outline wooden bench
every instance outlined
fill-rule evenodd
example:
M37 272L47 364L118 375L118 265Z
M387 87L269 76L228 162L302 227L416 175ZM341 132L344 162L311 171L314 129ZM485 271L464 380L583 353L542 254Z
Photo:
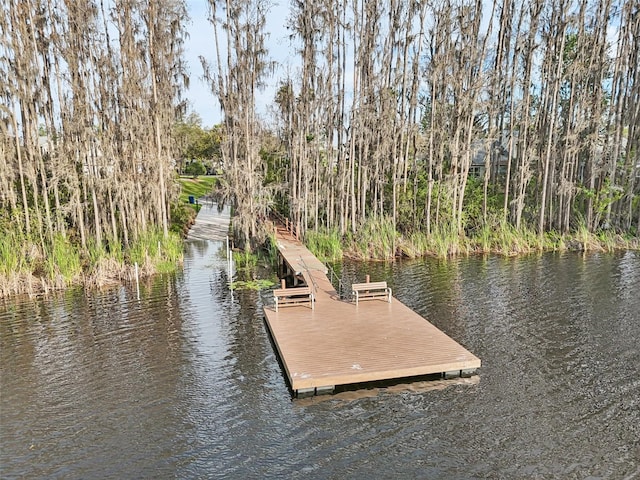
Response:
M308 303L312 310L314 309L314 296L310 287L297 287L277 289L273 291L275 303L275 309L277 313L279 306L293 306L301 304Z
M354 295L356 304L358 304L359 300L369 299L384 298L391 304L392 293L391 288L388 287L386 281L381 282L377 282L357 283L352 285L352 294Z

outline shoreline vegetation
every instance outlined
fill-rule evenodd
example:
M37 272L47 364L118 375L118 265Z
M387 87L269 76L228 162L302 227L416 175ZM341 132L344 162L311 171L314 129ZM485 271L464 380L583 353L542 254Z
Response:
M171 231L166 238L159 229L153 229L143 234L125 250L119 242L108 241L102 247L92 244L84 251L65 237L57 236L43 249L39 244L11 231L0 237L0 298L24 294L33 296L73 287L100 288L135 281L135 265L137 264L140 278L175 271L183 262L183 239L195 221L200 205L188 203L188 196L200 198L210 193L216 181L215 177L190 178L184 176L178 180L182 187L179 201L173 206ZM423 257L448 258L486 254L514 257L534 253L577 251L586 253L640 250L640 241L638 237L610 232L591 233L585 226L571 233L547 232L541 236L530 230L516 231L509 223L493 228L486 227L474 235L458 235L453 228L442 227L429 235L419 231L407 234L397 233L388 217L377 220L371 219L357 233L341 237L339 231L323 229L306 231L304 243L323 262L335 262L347 258L360 261L393 261L400 258L415 259ZM259 254L241 251L234 253L235 262L244 269L257 267ZM273 248L267 248L267 258L273 257Z
M101 245L91 240L84 249L70 238L62 235L55 235L50 241L30 238L15 229L6 229L0 237L0 298L24 294L33 296L73 287L100 288L135 281L135 267L137 263L139 279L158 274L174 272L183 262L183 239L195 221L199 205L189 203L189 196L200 198L210 193L217 179L210 177L181 177L177 180L181 187L179 199L171 206L171 222L170 231L166 237L160 228L154 227L140 233L135 240L131 240L128 248L123 247L122 242L108 238Z
M274 210L286 217L319 257L387 260L425 256L445 257L493 252L502 255L550 251L606 251L638 248L640 228L640 113L636 107L640 90L637 2L588 0L513 2L416 2L292 2L287 20L291 42L290 60L298 64L298 74L282 76L269 53L266 5L259 0L238 0L231 8L223 2L210 2L216 64L203 63L204 78L221 109L222 123L204 130L183 97L189 79L185 61L188 9L183 0L118 4L90 0L87 5L53 0L36 9L33 3L10 0L0 17L5 34L0 40L0 70L4 75L0 118L0 295L44 292L72 285L92 286L130 279L135 262L143 275L174 268L182 261L182 241L200 206L187 200L207 192L232 209L232 237L240 259L249 264L273 231L265 220ZM257 92L266 84L275 85L268 121L258 110ZM222 173L207 184L193 178L207 172ZM189 173L193 177L177 179L176 172Z
M99 288L135 281L135 267L137 263L139 279L159 273L173 272L182 262L183 254L181 237L173 231L166 236L156 228L142 233L125 250L119 241L107 241L102 246L92 242L85 250L80 248L65 237L57 236L43 247L37 242L11 232L0 237L0 297L5 297L24 294L34 296L72 287Z
M498 228L486 228L474 236L458 235L454 229L441 228L429 235L419 232L402 234L394 230L388 221L383 220L376 224L374 222L358 234L341 239L338 232L324 230L316 232L306 231L305 245L323 262L339 261L345 258L362 261L393 261L400 258L412 259L431 257L443 259L475 255L494 255L510 257L535 253L562 252L579 252L590 253L640 249L640 238L633 236L626 236L613 232L590 233L585 227L570 233L547 232L541 236L530 230L517 231L511 225L504 225Z

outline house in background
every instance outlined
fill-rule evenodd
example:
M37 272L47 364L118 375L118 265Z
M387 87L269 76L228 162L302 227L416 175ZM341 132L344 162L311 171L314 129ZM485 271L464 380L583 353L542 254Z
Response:
M493 180L500 176L506 175L508 164L508 150L498 141L494 141L491 145L490 152L487 151L487 142L483 140L474 140L471 145L471 162L469 172L470 176L483 177L487 166L487 155L490 154L489 160L488 164L490 168L490 178Z

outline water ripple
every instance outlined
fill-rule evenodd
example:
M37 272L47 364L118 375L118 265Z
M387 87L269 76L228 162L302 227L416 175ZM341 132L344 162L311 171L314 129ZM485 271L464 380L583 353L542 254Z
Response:
M640 363L640 258L633 252L594 255L554 254L507 259L492 257L367 264L348 263L339 267L344 279L386 278L400 299L480 357L484 363L478 377L456 381L422 382L293 401L262 320L260 296L253 292L230 292L220 242L189 242L183 273L142 282L140 301L132 288L124 287L88 294L74 291L44 300L18 299L0 308L0 462L3 478L483 478L528 479L631 478L640 466L640 380L636 372Z

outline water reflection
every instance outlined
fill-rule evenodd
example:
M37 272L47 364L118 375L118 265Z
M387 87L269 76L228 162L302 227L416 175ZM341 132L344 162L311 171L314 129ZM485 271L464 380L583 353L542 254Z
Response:
M86 295L73 292L44 301L24 300L16 305L11 314L2 318L2 378L3 470L33 477L64 477L69 465L76 465L79 477L91 472L137 471L139 459L129 456L132 451L156 448L158 439L177 429L182 419L174 415L169 400L179 378L180 323L175 286L165 280L158 280L159 284L147 284L148 292L139 303L135 298L135 292L122 288ZM102 460L106 448L112 456L128 459L124 464L105 464ZM7 335L7 330L23 332L21 336ZM4 457L6 450L13 455Z

